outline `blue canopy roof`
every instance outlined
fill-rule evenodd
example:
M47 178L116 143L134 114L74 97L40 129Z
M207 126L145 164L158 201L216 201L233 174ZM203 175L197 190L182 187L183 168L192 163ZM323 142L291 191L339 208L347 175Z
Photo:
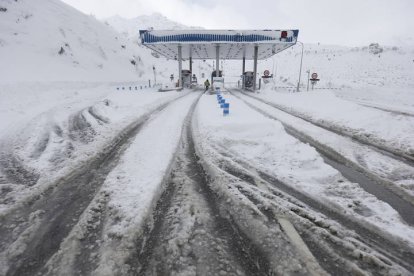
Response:
M182 58L187 60L190 56L194 59L216 59L216 46L220 45L220 59L240 59L244 58L253 60L254 46L259 46L259 59L266 59L273 55L290 47L296 43L299 30L140 30L141 43L149 48L170 59L177 59L178 53L178 45L182 46Z

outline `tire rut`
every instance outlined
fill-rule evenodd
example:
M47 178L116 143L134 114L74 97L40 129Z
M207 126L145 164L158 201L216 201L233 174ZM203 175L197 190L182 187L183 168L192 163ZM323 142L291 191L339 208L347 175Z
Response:
M414 258L414 250L405 245L402 241L393 238L389 238L384 235L381 230L375 227L370 227L361 222L357 221L346 216L339 211L298 191L266 173L256 168L252 168L245 164L239 164L244 168L242 172L230 164L223 161L221 167L224 171L248 183L253 187L257 187L257 181L265 183L271 187L273 187L294 198L300 202L305 204L312 209L344 226L348 229L355 231L360 237L360 242L376 250L397 264L412 272L414 271L414 265L411 263ZM335 270L331 271L331 269L337 269L326 262L326 255L332 254L326 251L324 252L319 252L316 250L312 250L322 266L329 272L336 274ZM264 214L270 218L274 218L276 216L261 206L262 204L249 194L244 193ZM310 219L300 211L304 208L300 206L289 209L294 213L307 219ZM304 237L309 246L316 243L315 239L311 239L312 233L309 233ZM318 227L326 228L322 225L317 225L320 223L311 218L310 222ZM271 194L280 198L280 196L277 192ZM249 175L248 171L254 170L254 173ZM334 242L331 246L338 248ZM253 182L247 179L255 179Z
M286 132L300 141L311 145L321 155L325 162L327 164L339 171L345 178L352 182L358 183L365 191L373 195L379 199L387 203L395 209L406 223L413 226L414 224L414 217L412 214L414 207L414 199L409 195L402 191L398 188L384 180L378 177L343 157L337 152L312 139L298 130L280 121L276 118L259 109L252 104L245 102L247 105L268 118L279 121L283 126Z
M374 150L382 154L390 157L405 163L410 166L414 166L414 156L410 154L402 152L384 145L380 145L364 138L358 135L353 134L343 130L342 128L333 126L327 126L324 124L313 120L299 114L297 112L289 111L289 109L281 106L253 96L243 92L240 92L244 95L252 98L270 106L286 113L290 115L303 120L311 124L329 131L341 136L347 137L351 139L356 142L369 147Z
M166 275L174 272L180 274L190 273L192 275L271 275L266 259L241 231L221 207L216 194L209 187L209 179L200 164L196 154L191 132L191 119L196 103L187 117L182 136L182 145L179 151L167 188L158 202L154 215L154 222L152 226L148 226L143 237L137 242L137 253L129 262L130 266L135 266L134 275Z
M150 113L145 115L132 124L117 137L113 141L110 146L102 152L95 155L88 164L57 181L53 186L32 202L1 218L0 235L0 245L3 252L13 243L17 241L17 245L25 249L12 256L8 261L10 265L6 275L35 275L40 272L48 260L59 248L61 243L71 230L94 197L108 174L116 165L119 159L137 134L152 115L157 113L179 98L162 105Z
M392 114L396 116L403 116L414 117L414 114L411 113L398 111L389 109L376 106L374 106L367 104L356 102L357 104L374 109L375 109L387 112Z
M2 153L4 154L0 154L0 169L4 175L4 180L10 183L29 186L33 186L36 184L40 177L39 173L25 166L23 162L16 156L12 154L6 154Z
M396 263L411 271L414 271L414 267L412 261L414 258L414 253L413 249L406 246L401 240L386 237L386 234L382 233L382 230L376 227L366 225L362 222L357 221L348 217L324 204L293 189L268 174L259 171L260 177L265 181L297 199L311 207L311 208L328 217L336 221L340 224L348 228L353 230L362 237L361 242L366 244L373 248Z

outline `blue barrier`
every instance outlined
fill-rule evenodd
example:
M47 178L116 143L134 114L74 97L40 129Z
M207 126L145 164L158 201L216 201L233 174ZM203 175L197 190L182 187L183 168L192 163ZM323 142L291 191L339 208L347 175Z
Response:
M223 103L223 116L225 116L229 115L229 103L225 103L224 105Z
M217 100L220 107L221 108L223 109L223 116L225 116L229 115L229 110L230 104L228 103L226 103L225 99L219 94L217 94Z

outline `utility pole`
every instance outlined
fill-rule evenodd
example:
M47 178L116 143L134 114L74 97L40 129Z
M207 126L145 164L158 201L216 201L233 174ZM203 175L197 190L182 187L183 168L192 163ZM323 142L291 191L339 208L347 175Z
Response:
M309 69L306 71L308 75L307 80L308 78L307 83L307 91L309 91L309 87L310 75L310 70Z
M303 58L304 44L302 42L298 41L297 42L301 44L302 48L301 55L301 59L300 66L299 77L297 87L297 92L299 92L299 90L301 79L302 64Z
M257 73L257 69L258 53L258 45L255 45L254 48L254 58L253 75L253 92L257 91L256 90L256 85Z
M178 45L178 63L179 77L178 81L179 83L178 87L183 88L182 81L182 46L180 45Z
M275 59L276 58L272 57L273 64L272 73L272 78L274 86L276 85L277 71L277 65L275 61Z

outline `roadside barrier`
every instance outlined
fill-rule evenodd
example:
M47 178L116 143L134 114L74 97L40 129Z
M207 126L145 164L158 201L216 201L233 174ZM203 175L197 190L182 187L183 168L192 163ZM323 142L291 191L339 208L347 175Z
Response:
M334 87L314 87L313 90L342 90L342 88ZM289 89L294 90L295 93L297 88L292 86L276 86L272 88L275 89ZM301 87L301 91L299 92L309 92L307 91L306 91L306 87Z
M151 88L162 87L162 84L158 84L151 86L139 84L130 84L128 85L119 85L115 87L117 91L126 91L124 90L135 91L142 90L147 88Z
M221 92L220 90L217 90L217 101L220 107L223 111L223 116L228 116L229 114L230 103L226 103L225 99L222 97Z

